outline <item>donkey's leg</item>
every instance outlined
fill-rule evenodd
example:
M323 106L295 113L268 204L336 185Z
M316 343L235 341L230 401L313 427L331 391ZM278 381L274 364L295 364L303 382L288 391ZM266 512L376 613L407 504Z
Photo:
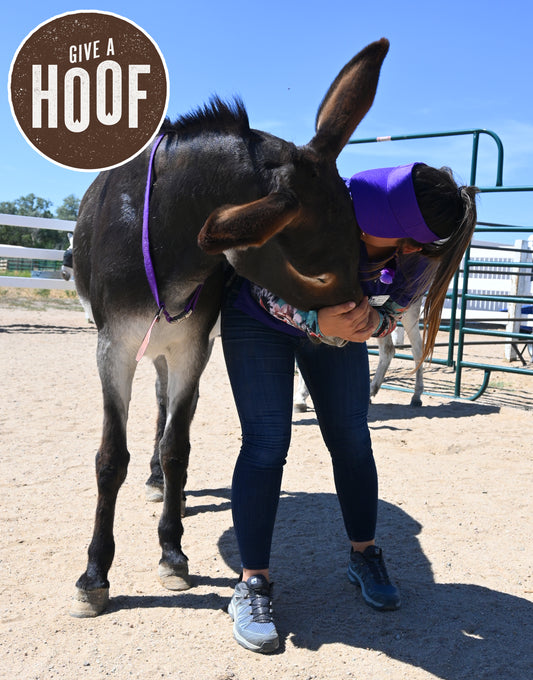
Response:
M380 389L386 373L395 354L395 347L391 335L388 335L378 339L379 355L378 366L371 382L370 389L370 398L374 397Z
M97 359L103 393L104 411L102 441L96 457L96 471L98 495L93 535L88 551L88 560L87 569L77 581L77 597L71 610L72 616L83 617L97 616L104 610L109 600L109 583L107 576L113 560L115 548L113 529L116 500L119 489L126 477L129 460L126 437L126 428L132 381L136 366L135 359L116 346L100 333L98 340L98 348Z
M198 398L198 383L210 353L212 342L196 338L194 343L186 339L184 343L167 358L169 370L168 391L168 413L166 426L159 448L161 465L165 480L163 509L159 525L159 537L162 553L158 571L161 584L172 590L181 590L189 588L191 584L188 572L188 561L181 548L183 529L180 515L182 494L186 478L190 447L189 433Z
M156 437L154 451L150 463L151 474L146 483L146 499L151 502L162 502L164 491L164 477L160 461L160 450L159 445L165 429L167 414L168 372L168 368L165 356L160 356L153 362L157 372L156 389L156 395L158 407L158 416L156 430ZM197 387L191 407L191 412L190 419L192 422L198 401L199 392ZM181 507L180 513L183 518L186 512L186 498L185 491L182 489ZM209 342L208 357L210 356L213 345L212 337ZM186 481L186 472L183 486L185 487Z
M157 373L156 384L156 398L158 411L155 442L153 454L150 463L151 474L147 481L145 486L146 500L152 502L163 502L164 478L160 463L159 446L165 428L167 416L168 369L166 358L161 355L153 361Z
M422 338L420 333L419 324L420 305L415 305L409 308L404 316L403 321L404 326L411 345L413 357L416 366L418 366L415 376L415 384L414 393L412 397L410 405L413 407L418 407L422 406L421 396L423 392L423 366L420 362L422 357Z
M298 374L298 382L297 387L293 401L293 410L296 412L307 412L307 405L306 401L309 396L309 392L302 376L298 368L297 370Z

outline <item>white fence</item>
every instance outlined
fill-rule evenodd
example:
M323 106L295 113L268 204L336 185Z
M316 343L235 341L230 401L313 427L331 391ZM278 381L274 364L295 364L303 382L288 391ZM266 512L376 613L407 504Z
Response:
M532 269L519 271L516 267L512 268L512 263L533 263L533 237L528 240L515 240L514 246L482 241L473 239L470 255L470 261L491 262L498 266L480 266L479 271L471 263L468 281L468 292L472 294L492 296L528 296L533 294ZM520 306L508 306L500 301L482 300L472 300L467 303L467 319L505 324L510 317L523 316L527 319L533 319L533 315L529 314L521 315ZM452 302L449 298L445 303L443 318L449 319ZM462 273L459 277L459 290L462 289L463 280Z
M73 280L67 281L52 276L53 272L40 272L33 274L31 278L15 276L0 275L0 287L8 287L76 290ZM75 221L14 215L0 214L0 224L10 226L49 229L72 232L74 231ZM58 261L63 261L64 250L32 248L0 244L0 258L12 258L35 259Z

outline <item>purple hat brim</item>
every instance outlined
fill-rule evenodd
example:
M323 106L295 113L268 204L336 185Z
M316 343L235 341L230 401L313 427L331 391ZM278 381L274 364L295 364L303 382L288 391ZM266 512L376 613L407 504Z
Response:
M414 189L412 175L413 167L418 163L413 163L408 165L364 171L354 175L347 183L352 197L356 219L362 231L370 235L383 238L410 238L420 243L427 243L439 240L439 236L433 233L426 224L418 206Z

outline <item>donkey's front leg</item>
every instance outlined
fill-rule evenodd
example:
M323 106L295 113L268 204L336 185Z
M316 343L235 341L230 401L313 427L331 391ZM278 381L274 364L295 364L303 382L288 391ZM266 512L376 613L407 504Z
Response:
M125 479L130 456L127 449L126 430L128 408L131 395L131 385L136 364L121 359L119 353L111 351L109 344L99 337L98 362L103 391L104 407L104 416L102 440L96 458L96 472L98 495L93 535L88 551L88 561L87 568L76 583L77 592L70 614L77 617L91 617L99 615L107 606L109 599L109 582L107 577L114 557L115 547L113 531L115 508L118 491Z
M379 361L373 378L370 385L370 396L371 398L375 396L379 390L383 382L386 373L395 354L395 347L391 336L388 335L378 339L379 355Z
M162 554L158 571L161 584L171 590L184 590L191 586L188 570L188 561L180 546L183 533L183 526L181 520L181 507L183 488L185 483L190 450L189 432L191 417L191 409L197 389L193 386L186 394L182 394L180 400L171 410L172 414L167 423L164 434L160 442L160 461L165 480L163 509L158 528Z

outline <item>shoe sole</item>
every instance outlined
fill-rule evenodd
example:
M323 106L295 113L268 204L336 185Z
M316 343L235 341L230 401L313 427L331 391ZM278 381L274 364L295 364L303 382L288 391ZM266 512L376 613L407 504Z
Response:
M259 645L255 645L245 638L238 632L232 605L231 600L227 610L230 617L234 622L233 629L233 635L235 640L242 646L248 650L260 653L271 653L279 648L279 639L265 641Z
M365 589L364 583L360 579L358 575L354 573L348 567L347 573L349 581L360 588L364 601L372 608L378 611L395 611L399 609L402 603L388 605L374 601L368 594Z
M265 642L258 646L253 644L241 636L235 628L234 624L233 633L234 639L242 646L248 650L251 651L265 654L273 652L279 648L279 641L278 639L271 641Z

